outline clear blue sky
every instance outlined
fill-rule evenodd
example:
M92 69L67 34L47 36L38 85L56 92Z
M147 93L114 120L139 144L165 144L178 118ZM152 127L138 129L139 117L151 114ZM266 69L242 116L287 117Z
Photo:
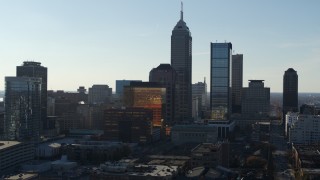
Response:
M81 84L87 88L95 84L107 84L115 90L115 79L139 79L147 81L151 69L162 63L170 63L170 41L171 31L179 19L180 1L176 0L85 0L34 0L22 1L12 0L8 1L2 0L0 6L0 90L4 90L4 76L15 76L16 66L27 60L39 61L48 68L48 89L76 90ZM209 84L210 64L210 42L232 42L235 53L244 54L244 86L247 86L248 79L264 79L266 86L270 87L272 92L281 92L284 71L291 67L299 72L299 92L320 92L320 85L318 81L320 74L320 1L316 0L303 1L299 0L266 0L262 1L254 0L203 0L199 1L184 0L184 18L191 31L193 39L193 83L203 80L205 76Z

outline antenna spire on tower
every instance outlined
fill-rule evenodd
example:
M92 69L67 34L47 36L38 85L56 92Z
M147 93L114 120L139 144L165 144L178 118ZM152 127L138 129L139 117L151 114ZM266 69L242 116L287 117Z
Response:
M181 0L181 20L183 20L183 2Z

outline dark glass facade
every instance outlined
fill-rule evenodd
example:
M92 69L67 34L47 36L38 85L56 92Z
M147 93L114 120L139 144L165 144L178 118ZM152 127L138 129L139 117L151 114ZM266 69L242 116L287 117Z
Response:
M243 86L243 55L241 54L235 54L237 55L232 55L232 113L241 113L241 93Z
M165 109L164 110L166 99L166 88L162 86L162 85L158 83L148 82L132 82L129 86L125 86L124 91L124 103L126 107L143 108L147 109L151 109L153 113L153 125L156 126L162 126L164 117Z
M47 68L42 66L40 62L37 62L25 61L22 66L17 66L16 69L16 76L19 77L32 77L41 78L42 83L41 86L41 91L42 89L41 96L41 120L42 128L47 129L49 128L49 125L47 119Z
M6 77L5 81L5 135L6 139L11 140L17 140L21 141L26 140L37 141L39 137L40 130L41 110L41 78L17 77Z
M289 111L297 112L298 110L298 77L297 73L294 69L290 68L285 72L283 79L283 109L286 114Z
M217 120L227 120L231 112L231 85L232 85L231 81L231 77L232 71L231 72L232 44L230 43L211 43L211 73L210 96L211 118Z
M152 110L143 108L127 108L125 109L108 109L104 111L105 122L104 126L105 138L108 140L125 142L134 143L149 143L152 139Z

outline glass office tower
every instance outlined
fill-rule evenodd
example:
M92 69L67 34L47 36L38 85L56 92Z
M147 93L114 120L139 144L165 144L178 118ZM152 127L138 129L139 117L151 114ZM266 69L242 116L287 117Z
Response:
M231 112L231 73L232 66L231 68L232 48L232 43L211 43L211 73L210 96L211 118L215 120L227 120Z
M21 77L5 77L5 135L6 139L10 140L29 141L37 141L39 137L40 126L41 116L41 78Z

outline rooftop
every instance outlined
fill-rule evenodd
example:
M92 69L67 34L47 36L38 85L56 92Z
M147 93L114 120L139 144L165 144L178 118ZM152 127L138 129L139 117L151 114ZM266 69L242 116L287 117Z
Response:
M22 142L14 141L0 141L0 150L10 147L20 144Z

